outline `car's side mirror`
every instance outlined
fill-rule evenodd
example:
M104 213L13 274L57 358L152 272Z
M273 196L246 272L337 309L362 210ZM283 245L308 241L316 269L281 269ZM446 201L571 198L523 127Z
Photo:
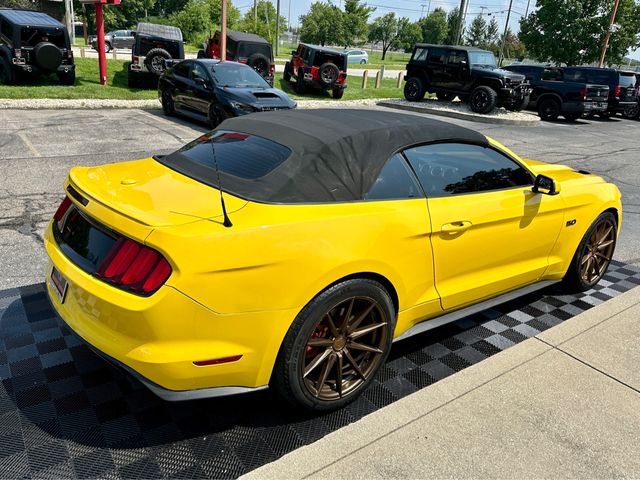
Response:
M532 190L535 193L550 195L556 195L560 193L560 186L553 178L540 174L536 176Z
M209 85L207 83L205 79L201 78L196 78L194 81L196 85L200 87L205 89L209 89Z

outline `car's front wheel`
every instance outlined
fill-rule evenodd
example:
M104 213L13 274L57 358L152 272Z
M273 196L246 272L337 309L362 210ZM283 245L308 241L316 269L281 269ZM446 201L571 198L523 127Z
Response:
M111 44L109 42L105 42L105 52L107 53L111 52L112 48Z
M422 79L416 77L412 77L407 80L404 87L404 96L407 101L420 101L423 99L426 92L426 88Z
M497 104L497 92L490 87L482 85L477 87L471 92L469 100L471 110L476 113L487 114L493 111Z
M388 293L380 283L367 279L351 279L334 285L320 294L299 313L286 335L277 358L272 377L271 385L282 397L297 406L314 411L328 411L338 409L357 398L369 385L389 353L395 324L395 309Z
M592 224L585 234L575 253L568 270L563 280L563 288L570 292L581 292L589 289L599 282L605 274L610 263L615 249L617 238L617 224L615 216L610 212L603 212Z

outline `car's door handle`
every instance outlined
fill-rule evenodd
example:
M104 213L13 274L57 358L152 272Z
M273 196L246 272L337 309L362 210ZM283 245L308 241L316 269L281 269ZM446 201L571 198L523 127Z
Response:
M441 231L445 233L453 233L460 232L464 231L468 229L472 226L472 222L468 221L456 221L445 224L442 224Z

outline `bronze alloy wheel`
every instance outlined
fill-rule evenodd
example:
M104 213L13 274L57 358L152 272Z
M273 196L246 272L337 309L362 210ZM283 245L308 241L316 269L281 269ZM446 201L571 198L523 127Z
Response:
M333 401L342 398L359 389L361 385L374 375L384 357L384 353L390 333L390 320L378 301L370 297L358 296L342 301L328 311L317 323L303 351L302 371L303 383L314 398L325 401Z
M580 263L580 274L582 279L586 284L593 285L599 281L606 271L612 257L615 245L616 226L610 219L604 219L592 232L585 246Z

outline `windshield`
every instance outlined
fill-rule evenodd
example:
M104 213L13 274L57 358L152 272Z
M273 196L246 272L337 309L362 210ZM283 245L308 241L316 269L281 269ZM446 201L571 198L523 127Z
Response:
M269 84L253 69L243 64L232 62L226 62L211 67L211 71L213 75L215 83L220 87L243 88L270 88Z
M497 67L496 59L492 52L475 51L470 51L469 56L470 64L476 66Z

